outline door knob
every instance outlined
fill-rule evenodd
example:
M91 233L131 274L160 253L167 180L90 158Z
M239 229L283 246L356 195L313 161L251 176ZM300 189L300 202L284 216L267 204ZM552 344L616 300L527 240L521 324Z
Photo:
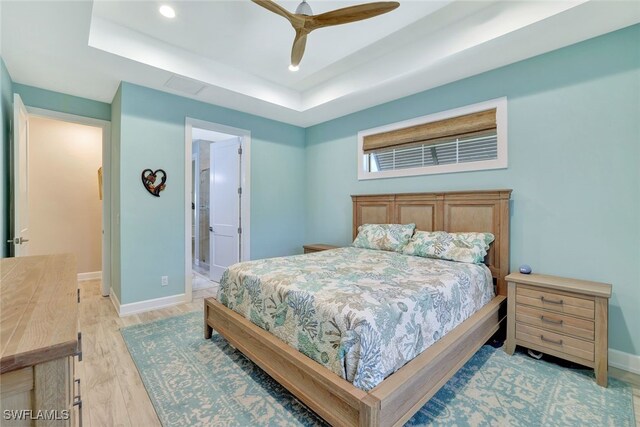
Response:
M212 232L213 232L213 230L212 226L209 226L209 231Z

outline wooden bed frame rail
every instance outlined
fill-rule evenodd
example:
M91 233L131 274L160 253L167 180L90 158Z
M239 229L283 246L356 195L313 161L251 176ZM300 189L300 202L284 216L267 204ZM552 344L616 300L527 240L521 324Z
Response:
M484 191L353 196L354 210L354 234L359 225L366 223L400 223L415 222L419 230L472 231L489 231L497 237L485 261L498 284L496 297L483 307L369 392L361 390L213 298L204 301L204 337L210 339L214 329L231 344L330 424L336 426L399 426L411 418L506 322L506 289L503 278L508 274L509 258L509 199L511 190Z
M506 316L506 297L498 296L480 310L423 352L368 393L357 388L337 375L212 298L205 299L205 338L210 339L214 329L236 348L310 408L333 426L395 426L404 424L450 379L501 326Z

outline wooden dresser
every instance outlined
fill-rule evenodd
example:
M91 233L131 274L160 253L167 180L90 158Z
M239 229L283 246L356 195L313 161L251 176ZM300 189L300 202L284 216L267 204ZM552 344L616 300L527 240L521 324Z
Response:
M325 244L306 244L308 245L303 245L304 254L312 253L317 252L334 249L338 248L338 246L329 245Z
M594 369L597 383L602 386L607 386L608 359L608 305L612 286L608 284L535 274L512 273L505 278L508 283L508 315L507 338L504 351L512 355L518 345L580 364Z
M80 297L77 281L77 271L75 255L58 255L5 258L0 260L0 339L1 343L0 364L1 409L0 414L0 425L5 426L70 426L82 424L80 388L80 380L74 378L75 356L81 357L81 336L78 329L78 305Z

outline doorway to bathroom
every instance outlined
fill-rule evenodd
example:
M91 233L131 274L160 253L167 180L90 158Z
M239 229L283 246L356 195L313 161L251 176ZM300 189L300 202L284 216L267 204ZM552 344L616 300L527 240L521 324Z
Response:
M192 291L206 289L217 285L227 267L243 259L243 241L242 237L243 211L243 135L218 131L200 127L193 125L191 131L191 227Z

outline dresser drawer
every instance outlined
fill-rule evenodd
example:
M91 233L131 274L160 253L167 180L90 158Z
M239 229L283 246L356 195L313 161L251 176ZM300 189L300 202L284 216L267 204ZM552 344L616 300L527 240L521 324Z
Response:
M516 312L516 321L538 327L558 332L563 334L581 338L588 340L593 341L595 337L595 326L594 321L574 317L538 308L522 305L517 305Z
M536 307L555 312L569 314L591 319L595 319L595 304L593 299L583 298L556 293L532 287L527 287L519 285L516 291L516 300L517 304Z
M570 355L590 361L594 361L594 343L548 331L516 321L516 339L526 347L527 343L552 349Z
M73 356L67 358L68 360L68 366L69 374L67 377L67 389L68 387L67 396L67 404L71 410L74 394L74 389L75 367L75 361Z

